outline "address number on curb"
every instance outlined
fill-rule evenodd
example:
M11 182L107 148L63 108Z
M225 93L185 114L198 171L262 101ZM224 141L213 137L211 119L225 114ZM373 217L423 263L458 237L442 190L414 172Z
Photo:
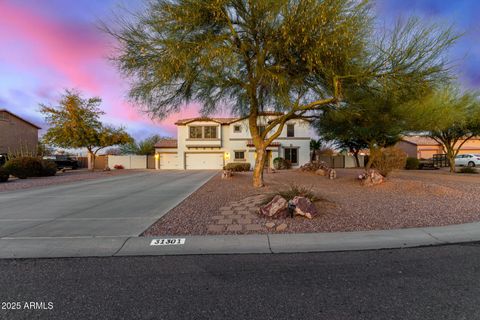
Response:
M152 246L172 245L181 245L185 244L185 238L170 238L166 239L153 239L150 244Z

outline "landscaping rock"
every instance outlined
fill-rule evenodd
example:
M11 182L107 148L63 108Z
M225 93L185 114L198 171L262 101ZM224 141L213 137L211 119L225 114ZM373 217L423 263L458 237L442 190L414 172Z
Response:
M315 161L313 162L307 163L300 167L299 169L302 171L316 172L320 169L324 170L327 173L330 168L328 164L322 161Z
M276 231L280 231L279 232L286 230L288 226L286 223L283 223L281 224L276 227Z
M335 169L330 169L328 173L328 176L330 180L336 179L337 176L336 171Z
M266 227L271 229L271 228L275 227L275 223L271 222L269 222L265 224Z
M287 202L284 198L279 195L276 195L269 203L263 206L261 206L259 210L260 214L270 217L272 217L286 210L287 206Z
M291 201L291 203L295 205L295 215L298 215L311 219L318 214L318 212L315 206L308 198L297 196L295 196Z
M323 169L319 169L315 171L315 173L316 175L325 176L327 175L327 171Z
M358 176L359 180L361 180L361 184L364 186L372 186L380 184L384 182L385 181L385 177L378 172L378 171L371 169L360 175Z
M229 170L223 170L222 177L222 179L227 179L232 177L233 176L233 172Z

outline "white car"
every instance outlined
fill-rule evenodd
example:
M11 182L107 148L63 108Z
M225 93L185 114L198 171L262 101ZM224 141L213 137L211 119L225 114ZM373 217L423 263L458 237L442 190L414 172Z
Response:
M457 155L455 158L455 166L467 166L471 167L480 166L480 154L460 154L462 155Z

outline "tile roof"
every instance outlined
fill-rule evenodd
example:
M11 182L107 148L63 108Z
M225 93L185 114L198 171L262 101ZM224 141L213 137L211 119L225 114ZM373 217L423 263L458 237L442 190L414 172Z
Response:
M440 144L433 139L425 136L404 136L402 139L403 141L408 142L415 145L424 145L437 146Z
M159 140L155 145L155 148L177 148L178 144L176 139L161 139L163 140Z
M223 125L227 125L243 119L246 119L248 117L229 117L225 118L217 117L196 117L198 118L193 118L181 119L175 122L176 125L185 125L192 122L197 121L210 121L218 123ZM280 116L284 114L281 112L269 111L265 111L258 114L261 116Z

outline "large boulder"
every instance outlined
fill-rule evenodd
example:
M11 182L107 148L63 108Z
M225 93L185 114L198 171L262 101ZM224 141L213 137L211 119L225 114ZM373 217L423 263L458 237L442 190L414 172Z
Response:
M286 200L281 196L280 195L276 195L269 203L263 206L261 206L259 210L260 214L270 217L272 217L280 214L285 212L286 209L288 204Z
M319 214L318 213L316 206L307 198L299 196L295 196L291 201L291 204L295 205L295 215L298 215L311 219L315 216Z
M315 171L315 174L321 176L325 176L327 175L327 171L323 169L319 169Z
M385 177L378 172L377 170L371 169L360 175L358 176L359 180L361 180L361 184L364 186L372 186L380 184L384 182L385 181Z
M326 163L322 161L313 161L315 162L310 162L305 164L300 167L300 170L303 171L315 172L320 169L327 171L330 169L330 168L327 163Z

